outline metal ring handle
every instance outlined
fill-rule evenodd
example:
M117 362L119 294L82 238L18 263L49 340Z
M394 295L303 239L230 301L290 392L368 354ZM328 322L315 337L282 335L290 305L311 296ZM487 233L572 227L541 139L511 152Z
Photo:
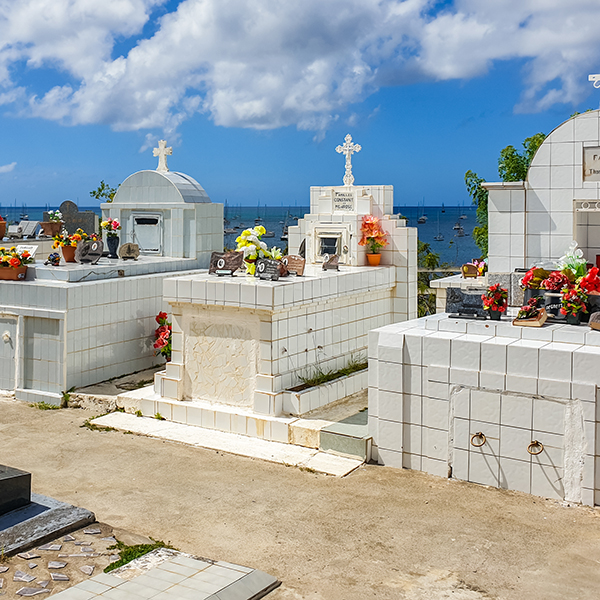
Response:
M527 448L528 453L532 455L539 455L544 449L544 447L542 443L536 440L533 440L529 445ZM532 448L534 448L537 447L540 449L537 451L532 451Z
M477 432L471 436L470 443L475 447L479 447L483 446L486 442L486 436L481 432ZM481 443L475 443L474 439L478 437L481 441Z

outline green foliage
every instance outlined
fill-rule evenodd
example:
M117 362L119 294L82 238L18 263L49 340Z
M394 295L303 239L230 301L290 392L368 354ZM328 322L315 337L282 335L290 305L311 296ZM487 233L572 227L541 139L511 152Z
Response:
M73 386L65 392L62 392L62 396L60 408L68 408L71 393L75 391L75 386Z
M486 181L469 169L465 175L465 183L468 193L471 197L473 202L477 207L476 212L476 220L478 224L474 229L472 234L476 245L480 248L482 257L486 257L488 253L488 200L489 192L480 185Z
M138 410L135 411L135 416L138 417L143 417L143 415L142 411L138 409Z
M299 379L306 385L311 387L324 384L344 376L366 369L368 366L368 361L360 356L356 357L352 355L346 367L343 368L336 371L330 370L324 371L319 363L317 364L312 374L308 376L299 376Z
M418 317L422 317L427 315L436 313L436 298L430 287L430 282L434 279L450 275L451 271L448 265L440 263L440 255L432 251L431 245L420 240L418 242L418 268L428 270L429 272L420 270L417 275L418 293L417 299L418 303ZM436 273L430 272L439 268L448 268L450 272L444 273Z
M542 133L538 133L533 136L526 138L523 144L523 149L520 153L511 145L501 150L498 162L498 173L503 182L522 181L526 179L528 168L537 150L544 140L546 136Z
M167 419L163 416L158 412L157 412L154 417L155 419L160 420L165 420Z
M102 432L117 431L116 429L112 427L100 426L96 424L91 422L91 419L87 419L80 427L83 428L87 428L92 431L98 431ZM91 417L95 419L99 417ZM100 416L105 416L103 415L97 415ZM108 412L104 414L109 414Z
M103 200L103 199L107 202L112 202L119 186L116 188L110 187L103 179L100 183L99 187L95 190L90 191L90 196L98 200Z
M139 557L159 548L177 549L169 544L161 541L150 538L154 544L147 544L133 545L129 546L118 540L115 545L110 546L108 550L118 549L120 558L116 561L108 565L104 570L105 574L124 565Z
M43 401L35 403L33 403L29 405L40 410L54 410L62 408L60 407L62 406L50 404Z

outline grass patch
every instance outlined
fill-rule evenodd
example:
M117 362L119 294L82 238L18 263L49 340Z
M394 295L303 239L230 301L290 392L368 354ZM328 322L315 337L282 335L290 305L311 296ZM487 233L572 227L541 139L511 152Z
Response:
M297 385L303 389L324 384L332 381L341 377L347 376L356 372L366 369L368 366L368 361L360 357L356 358L352 356L347 366L335 371L331 370L324 371L319 364L316 366L314 371L308 376L299 376L299 378L303 383L302 387ZM294 392L297 389L292 388Z
M71 388L64 392L62 392L62 396L60 408L68 408L71 393L74 391L76 386L72 386Z
M92 431L108 432L109 431L118 431L112 427L100 426L95 424L91 422L91 419L87 419L80 427L83 428L87 428ZM92 418L97 418L96 416Z
M104 570L105 574L124 565L139 557L159 548L167 548L177 550L172 545L150 538L154 544L142 544L129 546L118 540L115 545L109 546L109 550L115 549L119 551L120 559L108 565Z
M143 414L141 410L136 410L135 412L135 416L138 417L143 417Z
M164 420L166 420L166 418L161 415L161 414L157 412L154 417L155 419L163 421Z
M145 387L146 387L152 384L154 380L152 378L147 380L142 380L135 382L129 382L118 384L117 385L118 388L126 390L131 391Z
M30 404L30 406L36 408L40 410L54 410L62 408L60 407L62 406L46 403L47 402L43 401L39 402Z

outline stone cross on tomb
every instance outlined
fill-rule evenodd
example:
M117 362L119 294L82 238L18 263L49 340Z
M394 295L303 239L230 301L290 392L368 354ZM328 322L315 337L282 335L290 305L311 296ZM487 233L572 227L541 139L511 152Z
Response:
M345 174L343 180L345 186L352 186L354 182L354 178L352 172L351 157L353 153L358 152L362 149L361 146L352 142L352 136L348 133L345 137L345 141L343 145L338 145L336 148L336 152L345 154L346 158L345 167Z
M153 148L153 156L159 158L158 165L156 171L161 172L168 172L169 170L167 163L167 156L172 155L172 147L166 147L166 140L159 140L158 144L158 148Z

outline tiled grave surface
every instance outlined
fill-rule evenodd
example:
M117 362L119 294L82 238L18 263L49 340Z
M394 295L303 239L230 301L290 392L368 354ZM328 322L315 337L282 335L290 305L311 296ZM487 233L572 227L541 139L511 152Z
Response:
M261 598L279 585L277 579L261 571L221 562L216 563L182 556L176 556L132 579L126 580L116 575L102 573L53 596L58 600L91 600L97 598L105 598L109 600L140 600L144 599L167 600L245 600Z
M360 459L347 458L330 454L313 449L280 442L272 442L245 436L148 418L140 417L125 413L116 412L94 419L94 423L100 425L191 445L269 461L289 465L293 465L331 475L344 476L358 468L364 461Z
M515 327L508 319L498 323L452 319L443 314L378 329L370 333L369 402L369 431L377 448L379 463L415 469L446 477L451 473L454 477L488 485L592 505L600 503L600 486L595 472L599 453L596 444L598 386L600 382L600 333L583 326L549 325L539 328ZM541 442L545 448L537 455L538 446L529 446L535 441ZM486 441L479 437L471 437L479 433L486 435Z

